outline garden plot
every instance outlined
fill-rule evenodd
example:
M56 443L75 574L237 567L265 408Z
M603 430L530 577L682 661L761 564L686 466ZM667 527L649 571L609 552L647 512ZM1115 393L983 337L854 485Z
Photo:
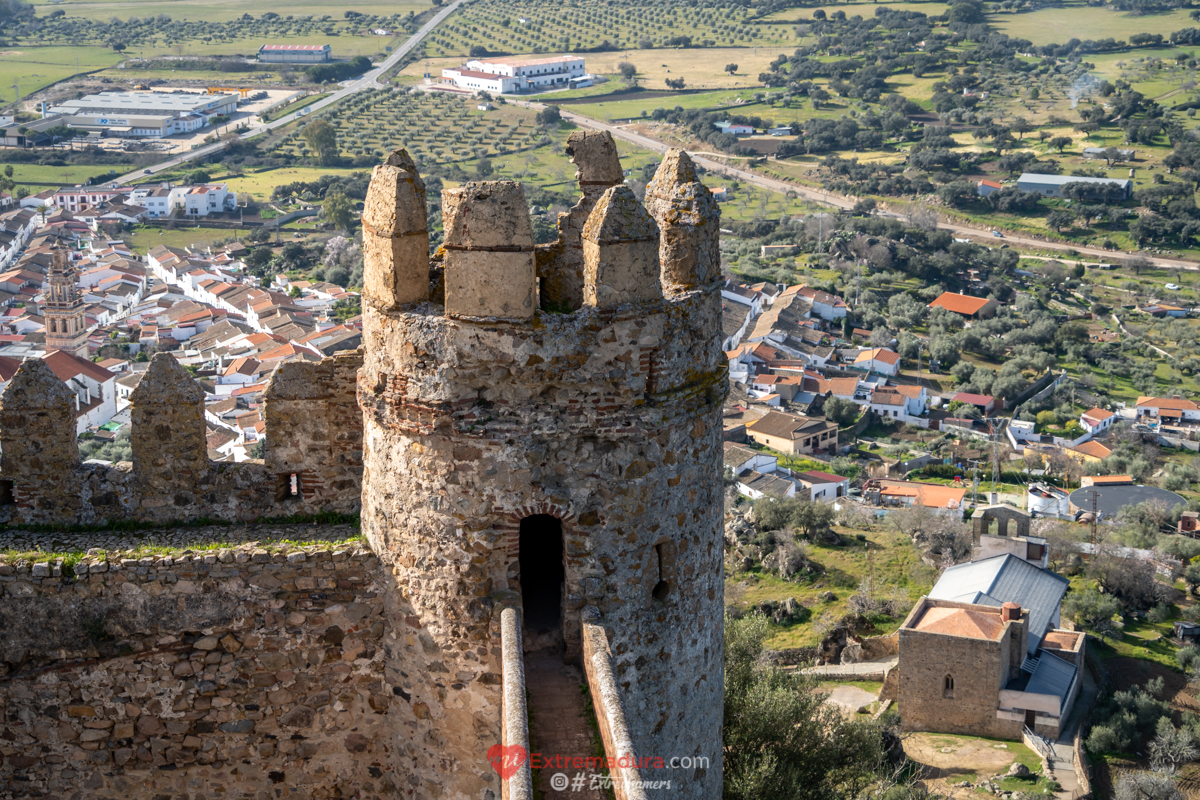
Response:
M615 48L630 46L672 47L682 43L678 37L688 37L691 44L718 47L794 44L796 40L791 27L754 25L747 22L748 10L740 6L699 8L668 2L652 4L610 4L524 0L515 3L498 0L479 0L441 25L426 42L426 54L430 56L467 56L475 48L482 48L491 54L536 53L567 51L577 52L600 46L607 42Z

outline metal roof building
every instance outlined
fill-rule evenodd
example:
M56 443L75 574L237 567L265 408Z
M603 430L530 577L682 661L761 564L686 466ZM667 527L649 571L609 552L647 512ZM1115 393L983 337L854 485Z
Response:
M212 115L217 114L228 114L236 111L238 96L233 94L204 94L193 92L170 92L136 91L132 92L103 92L65 101L50 109L50 113L99 117L156 117L169 116L177 118L192 114Z
M1047 630L1058 625L1060 617L1060 605L1069 585L1067 579L1028 563L1010 554L952 566L947 568L928 595L931 599L946 600L1000 607L1004 602L1016 602L1029 612L1028 654L1032 655L1036 652Z
M1128 199L1132 195L1133 187L1133 182L1127 179L1095 178L1091 177L1052 175L1033 173L1023 173L1018 180L1018 187L1021 191L1035 192L1047 197L1060 198L1062 189L1066 184L1077 183L1094 184L1099 188L1108 185L1117 185L1124 189L1124 199Z
M1043 650L1038 660L1038 664L1023 691L1029 693L1053 695L1065 700L1076 675L1077 669L1075 665L1063 659Z
M332 61L331 47L328 43L323 45L262 45L257 53L259 62L276 63L301 63L306 64L323 63Z
M1186 499L1175 493L1155 486L1128 485L1094 485L1074 490L1068 497L1072 513L1089 512L1093 509L1093 492L1095 499L1095 509L1103 519L1114 519L1121 508L1145 502L1153 502L1163 504L1168 508L1186 504Z

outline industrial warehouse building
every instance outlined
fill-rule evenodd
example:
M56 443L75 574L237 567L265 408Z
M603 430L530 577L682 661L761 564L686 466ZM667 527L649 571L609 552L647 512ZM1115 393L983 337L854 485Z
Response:
M185 133L200 129L207 125L207 118L201 114L188 114L177 118L169 116L116 116L94 115L66 115L54 118L57 124L63 124L82 131L96 131L103 135L125 138L153 138L167 136L177 133Z
M1132 195L1133 187L1132 181L1125 179L1115 179L1072 176L1049 175L1033 173L1023 173L1018 180L1018 187L1021 191L1034 192L1046 197L1060 198L1063 186L1073 183L1095 184L1098 190L1109 185L1118 185L1124 189L1124 199L1128 199Z
M187 115L177 118L169 116L114 116L67 114L48 114L45 118L21 124L24 134L15 126L0 130L0 145L21 147L40 145L50 141L47 131L64 125L77 131L76 136L132 138L154 138L197 130L207 125L207 118L203 114Z
M584 60L581 56L563 55L536 59L493 59L468 61L461 67L443 69L442 74L443 81L465 89L503 93L519 92L550 87L577 88L590 85L594 77L585 73Z
M236 111L238 98L231 94L203 94L188 92L103 92L64 102L49 109L43 122L51 122L52 126L63 125L100 135L136 138L166 136L198 130L207 126L210 116L231 114Z
M97 117L132 116L152 117L171 116L176 118L189 114L202 114L206 116L235 113L239 97L233 94L204 94L188 92L103 92L77 99L69 100L49 109L51 113Z
M269 63L293 63L306 64L323 63L332 61L331 47L328 43L324 45L263 45L258 52L258 61Z

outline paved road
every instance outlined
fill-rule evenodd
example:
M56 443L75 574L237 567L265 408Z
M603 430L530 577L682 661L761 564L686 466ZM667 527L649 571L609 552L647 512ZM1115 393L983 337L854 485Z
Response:
M420 43L428 34L457 9L466 0L455 0L427 22L412 36L399 46L378 66L356 79L342 83L342 88L326 97L300 110L284 116L272 122L261 125L241 135L241 139L249 139L274 129L282 127L342 100L351 95L364 90L381 87L377 79L394 66ZM219 151L224 145L218 142L181 154L147 168L143 168L115 179L114 184L125 184L161 172L170 170L183 163Z
M853 208L856 199L831 194L805 186L760 175L751 171L721 163L694 153L693 160L707 170L774 191L783 192L791 191L807 199L843 209ZM986 241L1047 250L1074 251L1084 256L1093 256L1096 261L1109 261L1122 258L1124 253L1067 243L1048 241L1007 233L1001 238L993 238L990 231L957 223L939 222L938 227L952 232L962 237L982 238ZM615 137L663 154L672 146L625 128L580 115L560 107L563 118L571 122L591 129L608 131ZM1200 270L1200 264L1190 261L1153 256L1146 256L1152 264L1159 267L1189 270ZM511 101L515 104L535 109L544 108L543 104L525 101ZM881 211L878 216L901 217L897 213Z

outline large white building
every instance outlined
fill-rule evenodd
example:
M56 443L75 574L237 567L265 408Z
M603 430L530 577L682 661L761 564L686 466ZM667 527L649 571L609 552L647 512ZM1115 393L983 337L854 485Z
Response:
M235 210L237 206L237 193L228 191L227 183L214 183L194 186L173 186L168 185L107 188L99 186L83 186L60 189L45 199L36 198L28 204L46 204L72 212L78 212L118 198L129 204L145 208L148 217L155 218L170 216L174 209L179 208L189 217L202 217L208 214Z
M83 130L96 130L118 136L131 137L159 137L201 129L207 125L211 116L233 114L236 110L239 96L231 94L204 94L192 92L104 92L66 101L49 109L48 117L56 117L59 123Z
M593 77L585 72L583 56L562 55L550 57L531 59L495 59L471 60L461 67L442 69L443 80L460 88L501 93L519 92L551 87L572 88L589 85Z

